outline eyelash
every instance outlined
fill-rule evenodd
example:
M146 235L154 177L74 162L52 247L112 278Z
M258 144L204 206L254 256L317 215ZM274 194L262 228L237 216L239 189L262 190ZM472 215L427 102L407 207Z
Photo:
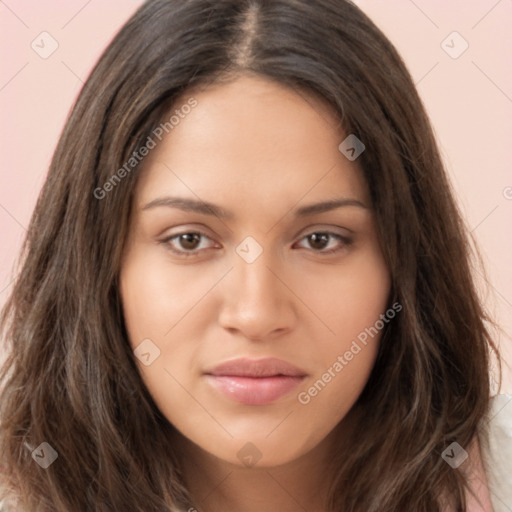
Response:
M162 240L161 243L165 244L170 251L184 258L188 258L196 256L201 252L209 249L179 250L172 248L171 241L185 235L198 235L201 237L212 240L208 236L203 233L196 231L187 231L175 234ZM341 246L337 248L325 250L326 249L318 250L310 249L315 253L322 255L328 255L336 253L351 245L353 242L352 238L346 237L334 232L326 231L315 231L303 236L300 240L304 240L313 235L327 235L331 238L337 239L341 242Z

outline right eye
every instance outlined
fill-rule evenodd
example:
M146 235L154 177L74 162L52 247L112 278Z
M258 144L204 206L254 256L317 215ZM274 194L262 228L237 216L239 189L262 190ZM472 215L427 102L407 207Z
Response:
M207 241L213 242L209 237L202 233L193 231L189 231L171 235L162 240L161 243L165 244L171 251L184 257L191 257L196 255L198 253L213 247L209 246L208 245Z

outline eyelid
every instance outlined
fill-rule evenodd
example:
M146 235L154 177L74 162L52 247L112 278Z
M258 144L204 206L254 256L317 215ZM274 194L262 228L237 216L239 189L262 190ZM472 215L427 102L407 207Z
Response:
M304 228L298 231L293 238L294 241L298 238L302 239L302 238L311 234L318 233L326 233L336 235L347 238L354 236L355 232L347 227L328 225L318 224Z

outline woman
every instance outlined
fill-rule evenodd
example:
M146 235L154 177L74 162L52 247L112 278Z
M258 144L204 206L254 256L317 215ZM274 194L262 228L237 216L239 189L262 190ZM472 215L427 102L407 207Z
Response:
M470 275L470 248L425 112L402 60L377 27L351 3L331 0L193 0L187 1L151 0L145 3L110 44L86 83L65 127L30 225L21 272L2 319L10 354L3 368L0 441L4 467L3 487L15 510L60 511L302 510L317 511L491 510L478 443L489 407L489 349L496 351Z

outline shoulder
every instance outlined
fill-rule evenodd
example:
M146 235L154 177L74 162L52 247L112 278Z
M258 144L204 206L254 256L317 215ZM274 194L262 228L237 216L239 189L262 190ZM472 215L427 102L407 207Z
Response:
M466 512L512 512L512 395L501 394L491 398L488 413L481 423L478 433L470 444L464 447L467 457L460 467L468 481L469 488L466 492ZM451 512L454 510L448 506L442 510Z
M512 508L512 394L500 394L492 398L488 414L481 427L478 438L479 449L482 467L484 471L484 480L487 484L488 493L493 506L494 512L509 512Z

